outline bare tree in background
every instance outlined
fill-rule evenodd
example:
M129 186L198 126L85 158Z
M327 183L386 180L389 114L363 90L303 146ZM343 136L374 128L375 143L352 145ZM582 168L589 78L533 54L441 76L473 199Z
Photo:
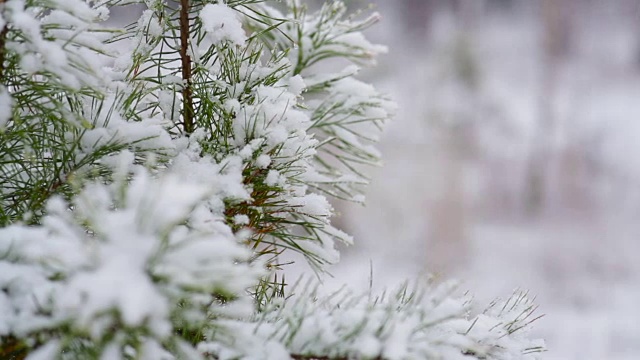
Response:
M404 26L414 38L426 38L433 16L438 9L438 5L443 3L442 1L434 0L399 0L398 5L401 9L401 14L404 20L405 18Z
M436 182L435 199L430 207L429 220L427 266L429 270L447 274L454 273L467 265L470 248L468 233L468 218L469 200L466 193L465 180L465 164L470 158L473 140L473 125L477 120L473 102L468 102L462 106L468 110L443 123L434 125L435 129L440 135L434 141L433 167L441 181ZM473 34L484 6L484 0L460 0L449 2L457 23L458 32L454 38L450 56L446 65L453 81L459 83L463 93L471 96L479 90L479 69L475 56ZM457 97L463 94L453 94Z
M554 145L554 136L557 124L555 109L558 83L562 65L570 53L573 33L572 22L572 16L575 11L575 0L542 0L540 4L542 29L541 39L542 51L542 66L539 109L539 118L533 139L527 175L525 195L525 207L529 215L538 215L544 208L548 199L548 183L549 163L552 156L552 149Z

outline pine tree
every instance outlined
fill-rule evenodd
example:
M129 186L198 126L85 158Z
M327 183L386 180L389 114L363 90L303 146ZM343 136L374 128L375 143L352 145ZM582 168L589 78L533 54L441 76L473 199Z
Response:
M287 286L279 259L283 251L300 253L319 276L338 259L335 241L350 243L351 238L331 225L332 209L326 197L362 202L366 166L378 164L379 154L373 146L394 109L393 103L373 87L356 79L359 66L370 64L386 48L369 43L361 32L379 20L379 15L347 14L342 2L329 2L312 14L298 1L286 1L283 12L259 0L137 0L0 0L0 358L17 359L284 359L527 358L542 350L540 342L529 339L524 331L534 319L534 305L521 293L481 314L470 317L468 298L455 298L451 284L404 286L391 296L358 295L343 291L323 299L311 285ZM146 6L138 21L121 30L104 24L112 8L140 3Z

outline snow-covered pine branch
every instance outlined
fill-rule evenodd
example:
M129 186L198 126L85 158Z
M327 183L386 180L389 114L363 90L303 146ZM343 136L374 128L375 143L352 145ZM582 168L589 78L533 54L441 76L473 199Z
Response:
M343 3L331 2L312 14L298 1L288 1L284 13L259 0L204 1L118 0L2 0L0 4L0 357L21 359L259 359L469 357L493 359L523 358L540 346L520 335L530 322L531 308L523 297L503 312L469 317L466 303L430 285L376 299L341 292L324 300L310 287L284 301L291 291L279 274L279 255L286 251L301 253L319 274L339 258L334 241L351 242L351 238L331 225L332 210L326 195L360 201L366 178L363 165L377 164L376 143L382 126L395 110L392 102L370 85L356 79L356 65L368 65L385 48L368 42L361 32L380 17L347 17ZM105 24L111 8L134 4L146 5L137 22L118 30Z
M345 287L328 296L322 296L311 283L298 283L293 289L295 296L287 300L281 298L274 301L262 312L255 314L250 321L223 320L209 337L217 340L201 342L199 349L211 358L230 359L285 359L292 354L294 359L490 359L498 360L517 359L537 359L544 346L544 341L529 338L530 325L538 319L536 308L523 292L516 292L505 301L496 301L484 313L472 314L472 298L453 296L457 287L454 283L436 284L426 282L416 285L404 284L394 291L378 296L370 294L354 294ZM251 339L245 343L219 335L215 331L242 334Z

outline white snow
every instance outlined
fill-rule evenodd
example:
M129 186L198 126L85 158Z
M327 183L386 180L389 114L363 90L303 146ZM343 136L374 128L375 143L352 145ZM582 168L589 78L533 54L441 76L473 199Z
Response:
M212 42L217 45L220 45L227 41L235 45L243 46L247 38L241 24L235 11L222 2L217 4L206 4L202 9L199 15L204 27L205 31L207 31Z

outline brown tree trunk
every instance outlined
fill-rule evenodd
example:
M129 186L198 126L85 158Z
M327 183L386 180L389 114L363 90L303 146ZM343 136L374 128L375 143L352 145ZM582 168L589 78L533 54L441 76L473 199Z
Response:
M431 204L427 245L426 267L429 271L448 276L456 273L467 265L469 246L467 232L467 202L464 184L465 141L460 132L453 129L443 129L443 136L432 149L435 175L439 179L435 179L438 186L431 190L435 192L434 202Z
M541 37L542 51L541 82L539 98L539 118L533 137L526 182L525 199L525 209L530 216L537 216L548 206L549 190L549 165L553 160L554 137L557 123L555 107L556 95L562 63L570 54L572 39L572 15L575 11L573 0L541 0L541 12L542 32Z
M407 31L413 36L419 38L423 38L427 35L432 19L438 8L440 2L437 0L398 0L401 4L402 17L404 20L404 25Z

